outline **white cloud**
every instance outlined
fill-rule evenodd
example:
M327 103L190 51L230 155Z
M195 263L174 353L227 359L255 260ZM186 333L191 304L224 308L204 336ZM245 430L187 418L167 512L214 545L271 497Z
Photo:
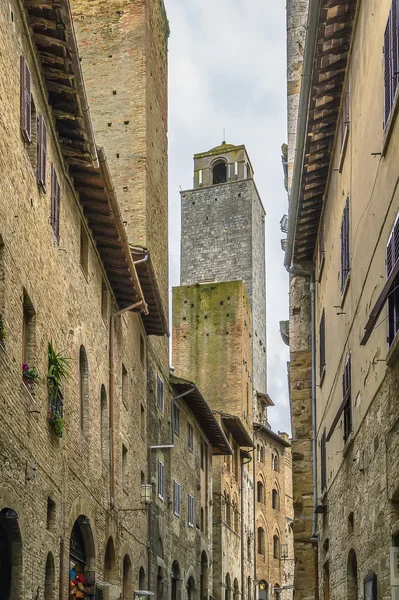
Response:
M269 420L275 429L290 431L286 364L289 351L280 338L278 321L288 318L288 277L283 267L283 254L280 247L281 234L279 224L281 217L287 210L287 197L284 189L280 152L281 144L286 141L286 102L285 5L281 2L266 2L262 0L165 0L171 31L169 50L169 190L170 212L170 285L179 285L180 196L179 185L184 189L192 187L193 154L213 147L221 142L225 127L227 143L246 144L255 172L255 179L267 212L266 229L268 363L268 391L277 407L269 409Z

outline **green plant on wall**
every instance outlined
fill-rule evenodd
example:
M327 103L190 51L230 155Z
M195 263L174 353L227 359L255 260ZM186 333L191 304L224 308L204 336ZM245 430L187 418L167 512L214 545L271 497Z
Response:
M70 376L71 358L64 355L63 351L56 353L51 341L48 343L48 371L47 376L53 389L54 396L58 396L61 389L62 382Z
M54 430L56 434L58 437L62 437L63 432L64 428L64 421L62 417L58 414L56 414L53 419Z
M4 318L2 314L0 314L0 342L4 342L6 340L7 336L7 331Z

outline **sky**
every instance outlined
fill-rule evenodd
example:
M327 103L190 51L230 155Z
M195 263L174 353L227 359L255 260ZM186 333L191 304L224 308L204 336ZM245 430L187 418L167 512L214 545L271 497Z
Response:
M274 430L290 432L287 373L288 349L281 340L278 321L288 319L288 276L283 266L283 253L280 242L285 235L280 232L280 219L287 210L287 197L284 185L281 158L281 146L286 140L286 95L285 0L165 0L171 32L169 40L169 196L170 286L179 285L180 237L180 189L191 189L193 174L193 155L219 145L223 140L224 129L226 143L245 144L254 170L254 177L266 211L266 243L268 392L276 406L268 409L268 419Z

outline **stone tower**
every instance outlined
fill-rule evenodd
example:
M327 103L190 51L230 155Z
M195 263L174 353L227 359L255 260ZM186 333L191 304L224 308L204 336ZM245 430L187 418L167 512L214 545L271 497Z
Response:
M253 387L255 392L266 393L266 306L264 208L253 178L253 169L244 145L236 146L223 142L220 146L194 156L194 188L181 192L182 218L181 263L181 285L189 285L206 281L222 281L243 280L252 310L253 340Z
M71 0L72 10L82 66L97 143L105 148L113 179L129 238L129 243L149 248L165 312L168 313L168 276L167 259L168 255L167 144L167 51L169 28L163 0L136 0L130 3L119 0Z

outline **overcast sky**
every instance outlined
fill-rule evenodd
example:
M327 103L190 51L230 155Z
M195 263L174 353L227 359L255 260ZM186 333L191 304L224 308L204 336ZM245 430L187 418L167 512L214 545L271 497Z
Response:
M283 265L283 253L280 245L281 233L279 223L283 214L287 212L287 198L283 183L283 174L281 162L281 146L286 140L285 0L165 0L171 31L169 43L169 200L170 230L170 286L179 285L180 225L180 201L179 188L190 189L192 185L194 153L206 151L222 142L224 127L227 143L246 145L255 173L254 177L266 210L267 321L268 391L276 406L268 410L269 420L274 430L290 431L287 377L288 348L282 342L279 331L279 321L288 318L288 277Z

